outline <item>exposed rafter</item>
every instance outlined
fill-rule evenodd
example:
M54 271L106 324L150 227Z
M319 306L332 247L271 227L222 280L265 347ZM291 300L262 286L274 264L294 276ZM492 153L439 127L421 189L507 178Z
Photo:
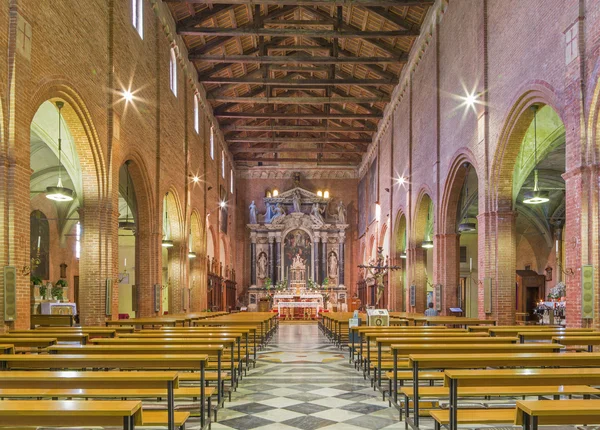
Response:
M291 104L335 104L358 103L373 103L388 102L390 101L389 97L381 98L374 97L370 98L352 97L319 97L315 96L299 97L236 97L214 96L207 99L221 102L232 103L255 104L282 104L286 105Z
M269 148L261 147L257 148L255 147L249 148L239 147L229 148L233 154L246 153L303 153L319 151L321 153L328 153L337 154L352 153L361 154L366 152L366 148L355 148L351 149L339 148L318 148L314 146L303 148Z
M397 6L401 7L412 6L429 6L433 4L435 0L163 0L168 3L185 3L208 4L253 4L278 5L319 6L317 5L334 6L332 5L347 6L351 5L358 6L377 6L388 7Z
M267 119L323 119L327 120L340 119L381 119L383 114L373 114L353 113L341 114L313 113L309 114L303 113L277 113L237 112L217 112L214 116L221 118L260 119L258 118Z
M264 125L231 125L223 126L222 129L225 132L299 132L322 133L373 133L377 131L376 128L362 127L353 127L349 126L343 127L339 126L317 125L274 125L266 124Z
M337 79L292 79L288 78L276 79L265 79L261 77L252 77L246 76L238 78L216 77L210 77L204 78L201 82L209 84L211 83L218 84L252 84L256 85L297 87L320 85L349 85L370 86L393 85L397 82L384 79L359 79L355 78Z
M385 57L348 57L340 58L309 56L305 55L301 56L258 56L236 55L223 56L213 55L206 55L192 54L188 58L193 61L199 61L215 63L251 63L274 64L298 64L302 63L315 64L369 64L406 62L407 57L405 56L399 58Z
M214 36L218 37L229 36L235 37L246 36L263 36L270 37L274 36L287 37L325 37L350 38L371 39L403 37L414 37L419 35L418 31L410 30L368 31L349 29L334 30L316 29L282 28L258 28L248 27L230 28L198 27L178 27L177 31L179 35L198 36Z
M339 144L368 145L372 141L369 139L335 139L307 137L306 138L288 137L247 137L243 138L229 138L228 143L292 143Z

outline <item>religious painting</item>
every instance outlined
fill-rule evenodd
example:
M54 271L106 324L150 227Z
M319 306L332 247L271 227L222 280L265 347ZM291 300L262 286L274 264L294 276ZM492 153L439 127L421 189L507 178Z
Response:
M32 277L38 277L44 280L49 280L49 224L45 215L40 210L35 210L30 215L30 258L32 263L31 272Z
M305 282L310 272L312 249L311 239L308 233L300 229L296 229L289 232L285 238L283 247L284 257L284 277L290 281L291 281L291 269L296 270L304 268L304 272L300 274Z
M228 205L226 204L220 208L220 229L223 233L227 234L228 228ZM227 193L225 188L221 184L220 189L220 202L227 202Z
M360 179L358 186L358 226L359 236L365 235L366 227L366 211L363 209L366 208L367 202L366 196L367 174Z
M367 222L369 225L376 219L376 210L375 205L377 201L377 157L372 162L369 168L367 175L369 179L367 196L368 212L367 210L368 218Z

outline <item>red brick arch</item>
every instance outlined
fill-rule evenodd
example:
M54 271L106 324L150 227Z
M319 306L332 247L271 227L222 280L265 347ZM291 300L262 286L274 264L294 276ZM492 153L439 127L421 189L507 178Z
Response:
M414 211L412 230L412 245L415 246L420 247L422 241L424 240L425 230L429 205L433 200L431 197L432 194L428 187L424 185L421 189L416 200L417 202L415 206ZM436 212L434 202L434 217ZM436 221L434 218L434 226Z
M545 82L537 82L529 85L528 89L520 92L520 96L516 99L504 122L504 126L500 134L491 166L489 186L490 205L489 209L501 212L513 210L513 198L512 194L514 167L526 132L533 119L533 112L529 108L535 104L541 107L548 105L553 108L565 123L564 116L553 88Z

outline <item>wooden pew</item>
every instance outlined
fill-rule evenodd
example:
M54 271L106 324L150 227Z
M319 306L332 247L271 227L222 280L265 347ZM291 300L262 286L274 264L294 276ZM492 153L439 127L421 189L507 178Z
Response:
M144 397L143 390L158 391L169 399L174 398L174 392L179 389L179 382L178 373L174 371L99 372L49 371L5 371L0 374L0 397L36 398L44 396L50 390L57 391L57 397L65 397L65 392L75 390L81 392L68 397L79 397L82 391L87 391L91 398L93 392L105 392L112 395L126 393L122 390L139 390L138 397ZM173 402L168 401L166 414L156 411L146 415L145 426L151 422L158 425L166 425L170 428L178 427L177 422L185 421L187 416L175 413ZM58 390L65 390L62 394Z
M34 333L39 335L52 336L55 334L76 333L88 334L89 339L97 337L116 337L116 330L108 328L91 328L83 329L79 327L67 327L63 328L59 327L45 327L43 328L37 328L34 330L11 330L10 334L30 334Z
M575 335L566 335L564 336L556 336L552 337L552 342L560 343L566 346L587 346L588 352L593 352L593 347L600 344L600 335L587 335L583 336Z
M573 395L573 386L586 386L578 394L587 397L598 394L589 390L589 385L600 384L600 368L558 368L554 369L507 369L459 370L453 369L445 371L445 386L437 388L445 391L450 401L450 411L435 411L432 415L438 424L451 424L455 428L460 424L470 423L467 413L458 409L458 396L474 396L478 393L499 394L503 396L509 396L511 391L521 390L523 395L542 395L541 391L537 394L532 394L532 390L541 390L545 387L558 387L561 391L553 394L549 391L545 395L565 395L569 389ZM503 412L492 409L478 414L479 419L485 419L485 423L507 423L506 418ZM426 396L432 394L428 387L421 387L419 397L424 390ZM403 388L402 393L409 391ZM567 385L572 387L567 389Z
M200 370L201 399L200 404L201 428L205 423L205 367L208 360L208 355L186 354L127 354L59 355L0 355L0 370L15 369L83 369L87 368L100 369L153 370L157 369ZM171 397L170 401L171 411L173 410L173 402ZM170 416L169 422L174 423Z
M13 344L6 344L0 343L0 353L3 354L14 354L15 352L15 348Z
M545 329L551 330L565 328L559 325L504 325L500 326L468 326L468 332L488 333L490 329L514 329L522 331L529 330L536 330L534 331L547 330Z
M551 341L553 337L559 336L567 334L570 336L600 336L600 332L591 332L586 330L578 331L570 331L567 333L561 330L556 331L531 331L519 332L518 336L521 343L524 343L529 340L538 341L546 340Z
M132 333L135 331L135 327L129 326L115 326L108 329L104 326L85 326L63 327L46 327L40 326L33 329L37 332L52 331L68 332L71 331L82 332L88 330L111 330L115 331L117 335L121 333Z
M418 376L420 369L474 369L491 367L579 367L600 366L600 353L580 353L576 354L546 353L480 353L476 354L409 354L409 367L413 372L414 403L413 424L418 427L419 423L418 405L419 393ZM391 348L394 354L394 374L398 369L397 350L393 344ZM394 379L394 401L397 406L397 381ZM452 385L449 390L456 392Z
M143 423L141 401L80 401L74 400L64 401L42 400L35 401L2 400L0 404L0 427L20 426L69 427L92 426L122 426L127 430L133 430L135 426Z
M132 318L134 319L114 320L110 320L105 322L106 327L121 326L138 326L142 327L147 326L155 327L168 326L176 326L179 321L175 318Z
M546 331L550 330L555 332L559 335L563 334L565 335L573 333L582 333L593 332L594 329L569 328L555 329L534 329L521 326L518 328L506 328L501 326L496 328L490 328L489 332L490 336L508 336L513 337L517 336L520 332L524 333L528 331Z
M476 325L491 325L495 326L497 322L496 320L492 320L475 318L445 316L426 317L428 316L420 316L416 317L408 317L409 322L412 318L413 325L418 325L418 323L425 325L433 324L454 325L459 325L465 327Z
M54 337L14 337L10 337L0 337L0 343L5 344L10 344L17 348L28 348L43 349L49 346L57 344L57 339Z
M33 329L39 326L68 327L74 326L75 322L75 315L46 315L34 314L30 316L30 328Z
M41 338L56 338L58 342L75 342L79 343L83 345L87 343L89 336L87 333L74 332L62 333L45 333L39 333L32 331L28 332L14 334L12 333L4 334L3 337L7 339L14 338L28 338L32 339Z
M600 400L592 400L528 401L517 401L516 408L516 415L514 423L517 425L522 425L524 429L538 430L538 425L573 425L582 424L587 425L600 423Z

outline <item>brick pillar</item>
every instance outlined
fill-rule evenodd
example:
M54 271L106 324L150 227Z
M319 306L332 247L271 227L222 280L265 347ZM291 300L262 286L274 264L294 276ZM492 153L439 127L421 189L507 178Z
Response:
M419 246L413 248L407 249L407 253L410 278L409 276L408 287L411 285L416 285L416 306L414 307L410 306L410 295L409 288L407 288L407 311L410 312L422 313L425 311L426 303L426 250Z
M479 301L479 318L485 318L496 319L499 325L509 325L515 323L516 291L516 242L515 223L516 213L512 211L498 211L478 215L478 245L479 277L478 281ZM492 311L489 315L484 312L484 282L486 278L490 278L492 282Z
M156 263L156 251L157 235L153 233L143 231L144 229L137 229L142 230L136 233L136 258L135 262L136 272L136 286L137 302L136 317L151 317L156 315L154 304L154 284L162 282L157 278L157 274L153 267Z
M107 229L103 228L104 205L100 201L94 202L86 201L85 207L79 210L82 229L81 240L81 250L79 266L79 310L81 324L86 326L103 325L106 318L106 284L107 274L102 270L103 246ZM113 309L111 313L117 313L117 309Z
M169 272L169 290L165 293L169 294L169 314L176 314L182 312L182 293L183 291L182 284L184 277L184 268L185 260L187 257L187 247L179 242L175 242L174 246L169 249L168 274Z
M582 318L581 305L581 266L587 264L592 264L594 254L597 250L597 226L592 214L597 214L598 196L597 191L598 169L594 166L588 166L582 169L577 169L571 173L563 175L566 185L566 221L564 233L565 261L563 269L566 273L565 277L567 302L566 313L566 322L569 327L580 327L587 324ZM594 278L596 296L595 317L597 325L599 312L598 301L598 278L599 274L597 266Z
M448 308L457 306L457 296L459 285L459 251L460 235L455 233L449 234L439 234L435 236L434 261L435 259L434 270L434 284L442 284L442 314L445 315ZM437 302L435 304L437 309Z

